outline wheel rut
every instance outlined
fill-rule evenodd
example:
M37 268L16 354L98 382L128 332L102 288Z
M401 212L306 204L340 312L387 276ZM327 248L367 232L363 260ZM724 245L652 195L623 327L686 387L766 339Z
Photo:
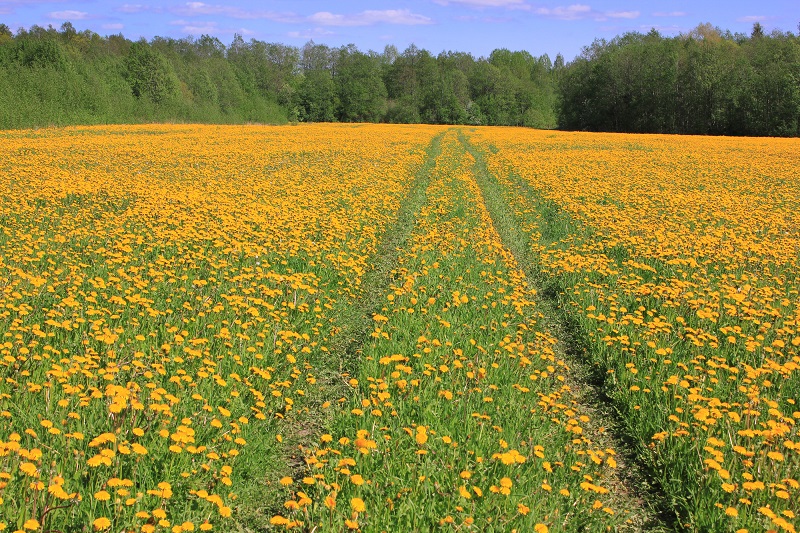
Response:
M566 375L568 386L577 393L577 399L591 415L592 422L586 427L588 438L605 448L612 448L619 454L616 468L610 481L616 504L628 511L629 517L622 531L671 531L676 529L677 517L658 496L661 492L657 484L646 472L646 467L639 461L610 398L604 392L605 374L586 359L587 348L585 336L562 304L562 291L539 267L528 236L519 227L514 213L504 195L509 194L488 169L483 155L460 130L458 139L475 160L473 172L480 188L483 202L503 243L511 252L528 281L537 292L536 301L540 310L541 325L559 341L554 348L557 354L569 362L572 371Z

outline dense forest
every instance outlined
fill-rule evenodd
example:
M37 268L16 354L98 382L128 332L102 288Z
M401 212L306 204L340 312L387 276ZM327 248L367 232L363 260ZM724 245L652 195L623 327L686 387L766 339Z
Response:
M559 78L559 127L595 131L683 133L691 134L797 136L800 132L800 35L776 32L765 34L760 24L756 23L750 35L724 33L706 24L700 25L687 35L666 39L653 30L645 35L636 33L626 34L609 42L599 41L584 49L582 55L571 62Z
M800 35L775 31L767 34L757 22L750 35L732 34L705 24L686 34L667 38L654 30L647 34L629 33L609 41L596 40L571 62L501 48L480 59L464 52L443 52L436 55L412 45L402 52L390 45L381 52L361 51L354 44L337 48L309 42L301 48L236 36L230 46L211 36L130 41L121 35L102 36L65 22L59 29L36 26L14 32L0 23L0 129L75 124L181 121L218 123L320 121L512 125L597 131L794 136L800 134Z

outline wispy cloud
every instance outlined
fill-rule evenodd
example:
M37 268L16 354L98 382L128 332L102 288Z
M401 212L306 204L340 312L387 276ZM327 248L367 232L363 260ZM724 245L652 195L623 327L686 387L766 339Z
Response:
M565 20L575 20L590 17L593 13L593 11L589 5L579 4L575 4L564 7L565 6L560 6L553 8L538 8L534 10L534 14Z
M243 36L249 36L258 35L258 32L247 28L240 27L238 28L225 25L221 26L218 21L201 21L181 19L169 21L168 25L179 27L182 33L195 36L204 34L213 35L238 33Z
M763 22L767 21L769 17L761 15L751 15L747 16L744 16L737 19L738 22L746 22L748 23Z
M287 33L287 37L298 39L310 39L319 38L335 34L332 31L317 27L318 28L312 28L300 31L291 31Z
M505 8L513 8L528 7L524 0L434 0L436 4L444 5L448 5L452 4L461 5L479 8L494 8L498 7Z
M470 22L493 23L506 23L514 21L514 18L510 16L486 16L464 15L460 15L453 18L456 20L462 22Z
M308 21L321 26L368 26L378 24L409 25L423 25L432 24L433 20L425 16L414 13L407 9L399 10L368 10L354 14L336 14L328 12L318 12L306 17Z
M412 12L408 9L366 10L359 13L349 14L340 14L324 11L315 13L308 16L303 16L293 13L264 10L247 10L234 5L220 4L213 4L197 1L191 1L170 9L170 12L183 18L215 16L249 20L260 19L289 24L308 24L317 27L325 26L336 27L369 26L379 24L402 25L419 25L434 24L433 20L423 15ZM139 4L124 4L119 10L128 13L134 13L151 10L150 6ZM314 29L294 32L299 35L314 31ZM518 1L522 0L467 0L471 1ZM206 27L198 23L197 27ZM192 26L186 22L186 27Z
M90 15L86 12L72 10L66 10L62 11L58 11L50 12L48 16L50 19L57 20L69 21L76 20L85 20Z
M120 23L110 23L108 24L104 24L101 26L103 29L110 30L122 30L124 27L124 25Z
M640 11L619 11L617 12L610 12L604 13L606 17L613 18L634 19L640 17Z
M585 4L573 4L568 6L559 6L552 8L541 7L531 10L534 14L551 18L568 21L589 19L599 21L605 21L609 19L635 19L640 17L641 13L638 11L608 11L610 12L597 11L590 6Z
M176 20L170 21L169 24L175 26L180 26L182 32L190 34L211 34L219 31L219 27L217 23L211 21L207 22L195 23L190 21L180 20Z
M187 2L181 6L170 9L173 13L185 17L214 15L240 19L265 19L280 22L298 22L303 19L291 13L280 13L272 11L262 10L247 10L231 5L209 4L201 2Z
M660 12L656 12L652 13L652 16L657 17L682 17L687 16L687 13L682 11L674 11L668 12L658 11Z
M124 4L116 10L123 13L133 14L151 10L151 6L140 4Z
M252 11L229 5L211 4L200 2L187 2L182 6L172 9L173 13L184 17L205 16L221 16L240 19L265 19L277 22L294 24L309 23L318 26L368 26L378 24L411 25L419 25L432 24L433 20L425 16L414 13L407 9L385 10L368 10L353 14L338 14L325 11L315 13L308 16L302 16L292 13L281 13L272 11L258 10Z

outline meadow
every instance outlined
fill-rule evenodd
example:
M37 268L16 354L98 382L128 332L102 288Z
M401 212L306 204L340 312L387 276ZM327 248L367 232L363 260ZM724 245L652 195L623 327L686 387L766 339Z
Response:
M800 326L799 270L800 238L800 144L796 140L563 133L510 128L320 124L282 127L166 125L100 126L0 132L0 530L17 531L374 531L795 531L800 499Z

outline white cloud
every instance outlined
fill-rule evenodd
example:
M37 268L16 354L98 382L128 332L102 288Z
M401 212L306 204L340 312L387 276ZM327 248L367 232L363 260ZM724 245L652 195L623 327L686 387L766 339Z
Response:
M120 23L111 23L109 24L104 24L101 26L103 29L110 30L122 30L124 27L124 25Z
M763 22L767 21L769 17L765 16L757 15L751 15L749 16L744 16L737 19L738 22L746 22L748 23Z
M237 18L246 18L246 12L243 10L234 6L220 5L213 5L200 2L186 2L182 7L174 8L174 12L188 16L205 15L225 15Z
M527 7L524 0L433 0L437 3L441 5L457 4L480 8L489 7L499 7L510 8Z
M414 25L421 25L432 24L433 20L425 16L413 13L407 9L399 10L367 10L360 13L345 15L326 12L317 12L308 17L307 20L313 23L323 26L367 26L377 24Z
M184 34L196 35L203 34L215 35L221 33L237 33L243 36L257 35L256 31L245 28L239 28L237 29L225 26L221 27L217 21L200 21L181 19L169 21L170 26L178 26Z
M199 1L191 1L170 10L175 14L184 17L209 16L220 16L241 19L264 19L277 22L294 24L309 23L318 26L367 26L377 24L411 25L432 24L433 22L430 18L414 13L407 9L387 10L368 10L354 14L337 14L325 11L315 13L306 17L300 16L293 13L284 13L262 10L247 10L232 5L216 4L210 4ZM299 34L304 32L293 32Z
M181 31L190 34L211 34L220 30L216 22L203 22L198 24L184 20L175 20L169 22L170 25L181 26Z
M513 17L507 16L502 17L500 16L484 16L464 15L454 16L454 20L462 22L478 22L490 24L493 23L507 23L512 22L515 20Z
M203 25L195 26L197 25L190 25L182 27L183 32L191 35L204 34L213 34L219 30L218 26L214 22L210 22Z
M538 8L533 11L539 15L551 17L563 20L575 20L590 17L594 13L590 6L582 4L575 4L564 7L560 6L553 8Z
M605 17L606 16L610 18L615 18L634 19L640 17L640 11L622 11L620 12L611 12L605 13Z
M149 6L141 4L124 4L118 8L119 12L132 14L135 13L139 13L144 11L148 11L150 8Z
M568 6L559 6L552 8L542 7L531 10L534 14L566 21L590 19L601 22L610 19L633 19L637 18L642 14L638 11L620 11L600 12L585 4L573 4Z
M88 17L88 13L86 12L71 10L66 10L62 11L57 11L49 13L49 17L52 19L69 21L76 20L83 20Z
M673 11L671 12L656 12L652 13L653 16L658 17L683 17L687 15L687 13L682 11Z
M205 16L209 15L224 16L240 19L263 19L272 20L278 22L300 22L302 19L290 13L280 13L262 10L252 11L229 5L212 4L196 1L187 2L182 6L174 8L171 11L176 14L189 17L196 16Z
M309 39L318 38L333 34L334 32L321 28L317 27L317 28L308 29L300 31L292 31L287 33L287 36L291 38L304 39L308 40Z

